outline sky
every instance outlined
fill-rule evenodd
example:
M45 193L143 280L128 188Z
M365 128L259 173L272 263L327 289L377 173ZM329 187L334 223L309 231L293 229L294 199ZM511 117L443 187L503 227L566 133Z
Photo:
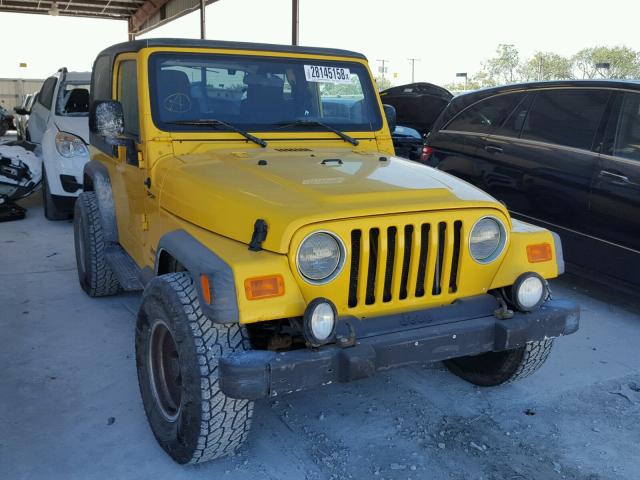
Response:
M525 58L539 51L550 51L569 56L586 47L623 45L640 51L640 37L637 33L637 20L640 16L640 2L628 0L539 0L531 3L520 0L463 0L440 2L432 0L300 0L300 45L341 48L363 52L376 72L380 59L388 59L388 74L396 85L411 82L411 67L408 58L420 58L415 64L415 80L444 84L455 81L456 72L476 73L483 61L492 56L499 43L514 44ZM4 43L0 65L0 78L44 78L64 65L70 70L89 70L97 53L108 45L127 40L126 22L106 20L0 13L3 37L13 41ZM291 43L291 0L220 0L207 7L207 38L212 39L277 43ZM140 38L161 37L199 38L199 13L195 12L146 34ZM27 68L19 68L21 62L27 62Z

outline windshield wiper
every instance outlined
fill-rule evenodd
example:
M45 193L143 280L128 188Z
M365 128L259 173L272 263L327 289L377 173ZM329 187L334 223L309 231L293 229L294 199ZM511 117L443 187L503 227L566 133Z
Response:
M194 119L192 120L178 120L167 122L168 124L182 125L213 126L214 127L224 127L243 136L245 138L259 145L264 148L268 145L266 141L232 125L223 121L215 119Z
M347 142L355 146L359 145L359 141L356 139L334 128L327 124L314 120L297 120L293 121L288 121L280 122L276 123L283 128L291 126L319 126L324 128L336 134L342 139Z

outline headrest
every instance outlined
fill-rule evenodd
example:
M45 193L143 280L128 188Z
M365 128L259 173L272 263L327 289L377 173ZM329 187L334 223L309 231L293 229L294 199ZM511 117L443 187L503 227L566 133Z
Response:
M173 70L160 70L159 81L160 87L167 91L174 91L189 94L191 86L187 74L181 71Z
M251 86L256 85L266 87L283 89L284 85L284 80L280 77L267 74L255 73L250 73L244 76L244 83Z

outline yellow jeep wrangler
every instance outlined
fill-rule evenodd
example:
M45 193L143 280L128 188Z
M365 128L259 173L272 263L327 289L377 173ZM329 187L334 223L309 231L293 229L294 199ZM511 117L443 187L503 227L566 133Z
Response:
M364 55L332 49L196 40L155 39L122 43L102 51L94 62L91 90L91 159L84 171L84 191L76 202L74 228L78 274L81 286L91 296L113 295L121 291L143 290L135 331L136 358L141 396L153 433L167 453L180 464L206 461L236 451L248 434L255 400L370 376L383 369L441 360L455 374L477 385L493 386L527 376L541 366L549 354L554 338L577 331L580 311L571 303L551 299L547 281L564 271L560 239L552 232L511 219L503 205L473 186L440 171L394 156L390 133L396 118L393 109L382 105Z

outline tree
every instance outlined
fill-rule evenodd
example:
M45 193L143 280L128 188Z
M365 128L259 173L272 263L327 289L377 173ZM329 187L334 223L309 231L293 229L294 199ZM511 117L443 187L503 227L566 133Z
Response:
M379 77L375 77L375 82L379 91L382 91L392 87L393 85L391 81L387 78L386 77L378 76Z
M590 79L597 78L616 78L621 79L636 78L640 78L640 63L637 52L627 47L619 47L596 47L581 49L573 58L573 65L580 73L581 77ZM596 64L609 64L609 68L597 68Z
M496 56L490 59L483 65L483 69L486 73L485 78L490 83L512 83L517 80L516 74L519 63L519 53L515 46L510 44L499 44L496 52Z
M541 81L561 79L569 79L574 78L572 60L568 58L559 55L552 52L537 52L533 57L528 60L518 68L519 75L522 81Z

